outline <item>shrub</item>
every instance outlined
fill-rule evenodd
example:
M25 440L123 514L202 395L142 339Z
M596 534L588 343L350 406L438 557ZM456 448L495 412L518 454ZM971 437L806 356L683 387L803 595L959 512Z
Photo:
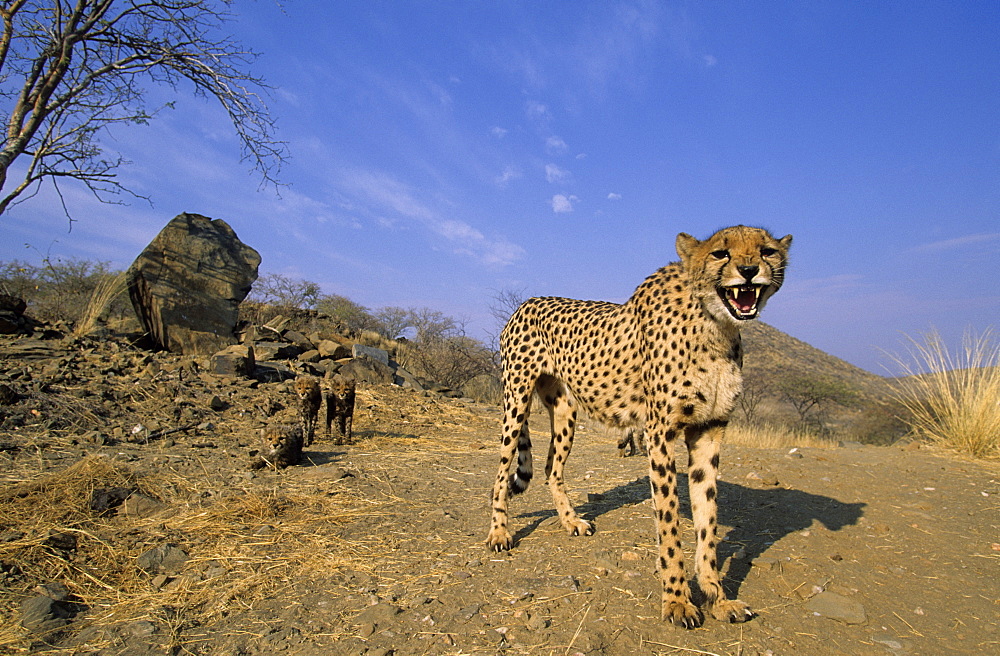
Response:
M920 342L910 337L909 359L894 358L907 376L897 381L893 394L907 412L901 418L914 433L931 441L976 457L1000 457L1000 345L989 330L978 336L970 332L964 336L961 352L953 354L947 349L938 333L930 333Z

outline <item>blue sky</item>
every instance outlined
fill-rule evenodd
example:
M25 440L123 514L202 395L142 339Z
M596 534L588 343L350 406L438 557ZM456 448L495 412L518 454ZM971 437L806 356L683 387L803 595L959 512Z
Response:
M264 259L260 270L309 280L369 307L426 306L465 320L470 334L484 339L494 328L488 308L497 289L623 302L649 273L675 259L674 238L681 231L703 238L722 226L745 222L795 237L786 285L764 312L763 320L810 344L877 373L885 373L886 352L902 352L904 337L936 329L953 345L967 328L980 332L998 323L1000 291L992 273L1000 264L1000 5L996 2L316 2L237 2L232 34L262 55L254 68L275 88L268 101L292 156L280 175L287 186L277 194L240 162L238 144L221 111L207 102L182 96L152 123L107 134L105 147L130 159L121 181L153 200L122 207L96 204L83 189L65 187L76 221L71 231L55 197L48 191L0 216L0 258L39 261L39 254L107 260L124 269L168 220L184 210L226 220Z

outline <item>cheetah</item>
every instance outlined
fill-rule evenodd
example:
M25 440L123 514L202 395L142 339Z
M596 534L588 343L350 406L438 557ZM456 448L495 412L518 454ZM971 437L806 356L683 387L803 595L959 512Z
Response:
M508 529L508 497L525 491L533 475L528 423L532 394L536 391L549 416L552 435L544 471L561 524L570 535L591 535L595 528L576 514L566 494L562 473L573 443L577 403L596 419L615 428L641 427L645 433L658 548L657 568L662 588L661 618L689 629L702 625L705 611L721 621L744 622L754 615L745 602L727 599L717 570L717 474L721 441L741 385L742 351L739 324L756 318L767 301L782 285L792 235L777 239L765 230L741 225L722 229L703 242L683 232L675 238L679 260L651 274L624 304L548 297L529 299L514 312L500 336L503 367L503 422L499 469L492 493L492 519L487 544L496 551L511 549L514 539ZM688 480L696 539L694 571L703 597L702 609L695 605L686 581L679 531L678 481L673 454L675 441L682 436L689 451ZM511 475L516 453L517 469Z
M298 425L273 425L260 430L261 444L261 449L257 457L250 465L250 469L262 469L268 467L279 469L298 464L302 458L303 439L304 439L302 427Z
M319 413L323 400L320 385L317 379L311 376L299 376L294 383L294 389L300 401L300 419L303 435L303 446L310 446L314 440Z
M329 437L331 430L331 425L336 421L337 434L335 445L352 444L352 428L356 391L356 380L336 376L326 382L325 392L327 405L326 422L326 433Z
M617 443L620 457L629 457L637 454L644 455L649 455L645 445L645 437L642 429L634 426L629 426L620 437Z

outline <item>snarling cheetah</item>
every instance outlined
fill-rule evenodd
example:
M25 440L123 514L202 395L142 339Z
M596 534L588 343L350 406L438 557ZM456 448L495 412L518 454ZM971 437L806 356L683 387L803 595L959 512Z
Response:
M323 400L320 384L316 378L311 376L298 376L294 382L294 389L300 401L300 420L303 434L304 446L310 446L314 440L319 413Z
M501 334L504 409L500 464L492 495L492 521L487 544L496 551L511 549L514 540L508 529L508 496L523 492L533 476L528 420L533 392L537 392L550 417L552 437L544 470L561 524L572 535L590 535L594 527L575 513L564 490L563 469L573 443L577 402L594 418L614 427L640 426L645 430L658 548L658 571L662 584L662 618L689 629L703 622L702 610L693 604L686 580L679 531L678 483L673 455L674 441L682 436L689 450L688 480L696 538L694 569L704 598L703 608L718 619L741 623L753 616L745 602L726 599L717 569L717 473L721 440L741 385L742 350L739 329L741 322L753 319L782 284L792 235L777 239L763 229L739 226L722 229L703 242L682 232L675 241L680 260L648 276L625 304L555 298L531 298L515 312ZM510 473L517 453L517 470Z

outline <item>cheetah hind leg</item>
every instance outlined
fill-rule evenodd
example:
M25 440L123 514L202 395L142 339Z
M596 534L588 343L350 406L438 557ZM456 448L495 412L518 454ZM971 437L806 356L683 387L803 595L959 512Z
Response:
M569 534L575 536L592 535L595 527L589 522L579 517L573 508L566 493L563 475L563 468L571 450L576 424L576 412L572 397L564 384L552 376L542 376L537 384L537 390L541 399L549 414L552 437L549 447L545 471L548 483L560 521Z

